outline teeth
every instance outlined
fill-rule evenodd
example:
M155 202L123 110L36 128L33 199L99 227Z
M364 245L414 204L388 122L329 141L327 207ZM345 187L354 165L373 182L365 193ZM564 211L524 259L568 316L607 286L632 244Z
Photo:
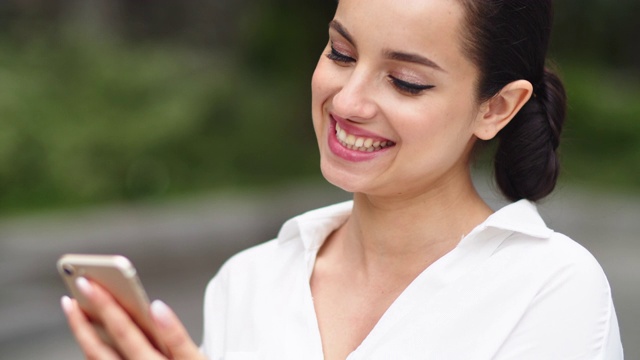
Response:
M343 130L339 130L338 135L339 140L343 142L345 142L347 137L347 135L345 131Z
M356 137L356 136L349 134L343 129L340 128L339 124L336 124L336 135L338 139L341 144L349 149L364 152L372 152L387 147L395 145L396 144L390 141L385 141L375 140L371 138Z
M349 134L345 140L346 144L353 146L355 144L356 140L355 136Z

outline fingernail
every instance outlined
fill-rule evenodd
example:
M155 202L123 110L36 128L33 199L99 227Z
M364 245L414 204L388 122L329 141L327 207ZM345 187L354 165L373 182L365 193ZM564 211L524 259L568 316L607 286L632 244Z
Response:
M160 325L164 327L168 327L172 322L171 311L169 307L165 303L160 300L154 300L151 304L151 312L154 318Z
M76 279L76 285L79 289L85 296L89 296L92 294L93 290L92 286L85 277L79 277L77 278Z
M72 308L72 303L71 299L67 296L62 296L61 300L61 304L62 308L65 313L65 314L69 314L71 312Z

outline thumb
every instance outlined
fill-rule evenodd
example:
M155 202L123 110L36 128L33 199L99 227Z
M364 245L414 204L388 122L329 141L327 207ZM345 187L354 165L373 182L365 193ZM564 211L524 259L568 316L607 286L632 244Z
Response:
M151 305L151 313L157 327L158 336L160 340L166 347L174 359L206 359L200 352L198 348L191 339L188 333L174 312L163 302L159 300L154 300Z

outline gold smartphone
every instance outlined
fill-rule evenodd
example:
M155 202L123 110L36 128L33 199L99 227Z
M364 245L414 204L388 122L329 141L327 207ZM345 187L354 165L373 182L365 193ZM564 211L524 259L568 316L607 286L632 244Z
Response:
M112 347L117 348L97 319L95 310L76 286L76 279L81 276L98 284L110 293L114 298L125 310L146 335L155 347L165 354L169 354L159 341L155 330L155 326L151 317L148 297L137 275L137 271L131 262L125 256L116 255L65 254L57 261L57 269L71 294L76 300L93 324L98 333L104 341Z

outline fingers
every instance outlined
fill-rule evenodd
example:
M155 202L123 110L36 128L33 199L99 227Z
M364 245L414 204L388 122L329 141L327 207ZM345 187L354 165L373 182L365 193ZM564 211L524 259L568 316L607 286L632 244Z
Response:
M144 334L131 318L109 293L95 283L91 283L83 278L77 278L77 286L83 294L92 304L95 309L97 318L99 318L112 339L115 343L122 354L129 359L152 359L161 358L160 355L150 343Z
M205 359L191 339L188 333L173 311L165 304L162 301L156 300L151 305L151 314L157 326L158 334L161 342L165 345L175 360L198 359Z
M88 320L83 312L79 307L76 301L64 296L61 300L61 305L66 315L70 327L81 349L87 359L104 360L113 360L120 359L116 352L110 347L105 344L99 337L96 331Z
M62 300L62 306L67 316L71 328L87 359L112 360L121 359L120 353L125 359L166 359L151 344L145 335L126 312L113 298L110 294L98 285L83 278L77 278L76 285L95 310L94 316L100 320L110 337L117 346L119 353L108 345L103 342L96 330L76 301L64 296ZM159 301L155 301L151 306L151 315L155 323L158 339L172 359L180 360L193 359L205 359L197 347L190 338L188 333L173 311L166 305Z

